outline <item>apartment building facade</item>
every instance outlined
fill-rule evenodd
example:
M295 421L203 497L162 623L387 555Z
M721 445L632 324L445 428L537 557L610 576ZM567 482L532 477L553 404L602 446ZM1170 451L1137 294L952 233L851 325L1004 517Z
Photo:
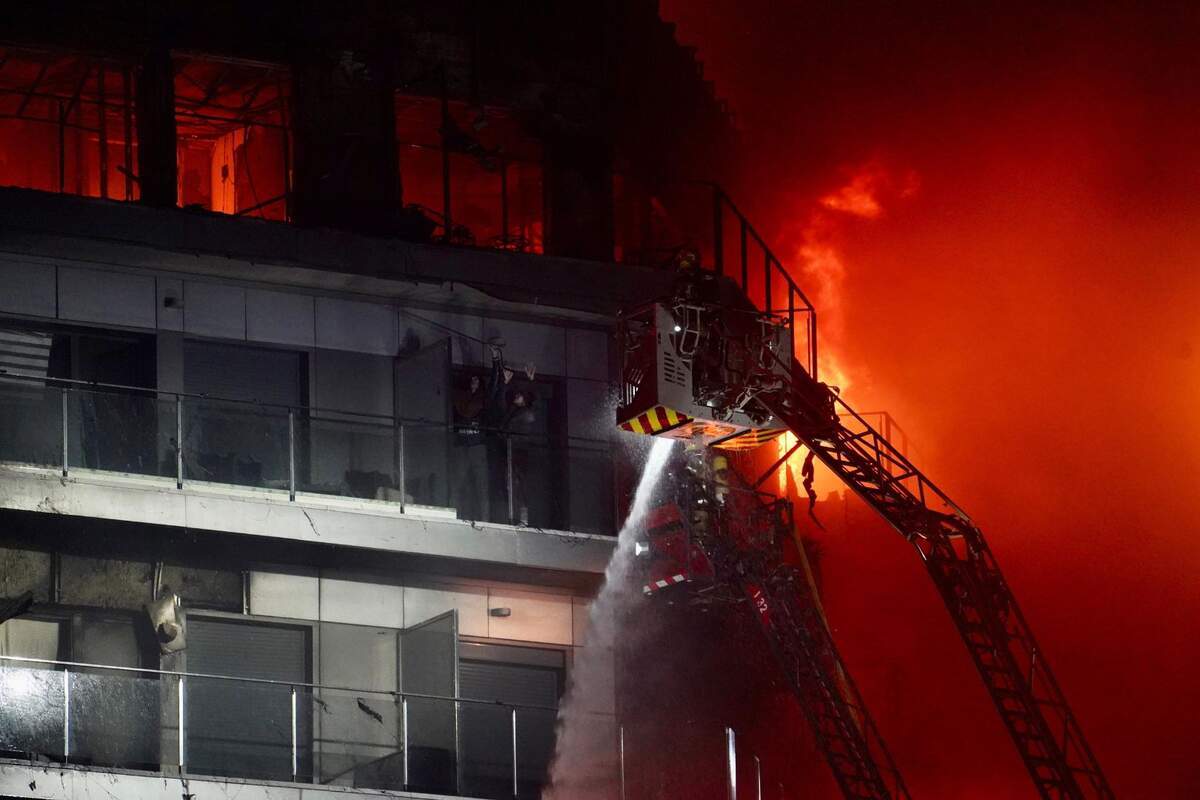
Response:
M388 791L406 796L539 797L552 751L556 711L587 628L587 605L608 560L640 454L614 439L616 312L669 290L674 253L701 240L713 219L711 190L673 180L729 148L729 119L651 2L600 2L582 11L514 4L220 4L51 3L14 14L0 50L0 599L33 603L0 625L0 795L19 797L332 797ZM620 767L613 698L598 698L598 724L612 726L614 792Z

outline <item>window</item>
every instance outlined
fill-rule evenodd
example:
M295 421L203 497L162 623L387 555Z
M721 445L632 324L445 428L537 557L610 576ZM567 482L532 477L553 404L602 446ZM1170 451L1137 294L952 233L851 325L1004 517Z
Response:
M288 196L291 188L290 75L284 67L177 55L173 60L176 113L178 202L181 207L196 206L215 212L281 220L288 219Z
M136 172L136 129L134 121L134 71L128 64L81 54L0 47L0 185L119 200L135 200L138 195Z
M460 645L460 693L463 698L512 704L516 708L517 741L516 766L520 798L538 798L553 754L558 702L565 686L565 654L559 650L467 642ZM461 712L463 794L491 798L512 798L513 753L512 742L512 708L464 702Z
M531 253L543 253L543 176L540 144L524 130L519 114L507 109L473 106L455 100L444 104L437 98L398 94L396 100L396 130L402 203L424 215L434 225L434 236L444 241Z
M191 615L187 616L187 668L188 672L283 682L267 683L208 678L188 678L186 692L186 762L191 773L279 780L293 779L292 692L287 683L311 683L311 628L304 626L258 623L243 620ZM307 743L297 759L311 763L311 707L307 702L297 707L296 741ZM297 764L299 774L311 774L309 763Z

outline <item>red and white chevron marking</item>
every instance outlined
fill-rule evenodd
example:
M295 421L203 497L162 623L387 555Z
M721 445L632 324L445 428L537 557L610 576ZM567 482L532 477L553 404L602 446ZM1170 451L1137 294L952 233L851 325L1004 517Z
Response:
M643 590L644 594L648 595L676 584L683 583L688 579L680 573L666 578L660 579L643 585Z

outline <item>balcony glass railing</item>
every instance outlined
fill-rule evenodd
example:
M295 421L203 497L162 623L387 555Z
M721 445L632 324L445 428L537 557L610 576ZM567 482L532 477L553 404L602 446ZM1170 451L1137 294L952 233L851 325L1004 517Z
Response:
M401 510L413 506L439 509L465 520L604 534L615 531L614 466L610 441L577 437L554 438L484 429L464 437L447 422L365 415L305 407L300 408L53 379L0 375L0 461L61 469L64 475L80 468L173 479L177 489L198 482L282 492L294 501L298 494L336 496L388 504Z
M474 699L358 689L0 656L0 755L96 767L147 771L168 776L207 776L483 798L530 800L541 795L553 749L557 708ZM596 713L594 724L611 732L612 752L604 756L614 798L620 781L620 736L612 715Z

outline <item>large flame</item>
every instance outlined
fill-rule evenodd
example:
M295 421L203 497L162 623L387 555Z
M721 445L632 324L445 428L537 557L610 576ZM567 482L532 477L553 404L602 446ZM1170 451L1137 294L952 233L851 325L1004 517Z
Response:
M785 234L792 257L789 263L793 276L810 297L818 312L820 342L818 368L822 380L845 394L853 384L860 391L869 385L869 374L863 366L855 365L854 380L841 355L844 351L846 331L846 282L849 268L841 246L842 239L858 225L881 219L886 215L885 203L902 201L915 196L920 186L916 171L906 170L898 177L877 158L846 169L841 183L820 196L798 223L788 227ZM794 485L801 485L801 469L808 450L802 446L780 468L778 479L780 493L786 492L789 475ZM840 482L825 470L818 470L813 489L822 497L842 489ZM793 435L787 434L777 439L780 458L797 443ZM869 403L878 404L879 398L869 398Z

